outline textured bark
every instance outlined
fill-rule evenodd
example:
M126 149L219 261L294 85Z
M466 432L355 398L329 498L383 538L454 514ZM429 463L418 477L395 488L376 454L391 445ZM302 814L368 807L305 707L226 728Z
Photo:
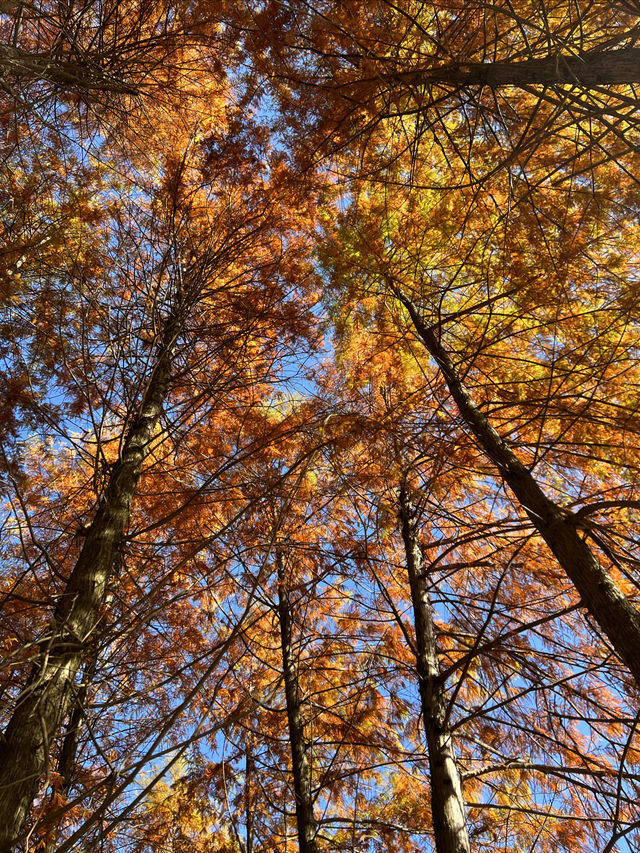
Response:
M96 91L136 95L137 89L122 78L101 67L98 63L75 61L45 54L30 53L19 48L0 43L0 82L3 77L15 80L27 80L48 82L56 85L59 89L67 91Z
M443 681L440 676L432 607L423 573L422 556L416 533L412 507L404 484L399 494L399 513L413 607L416 643L416 659L420 698L429 758L433 829L437 853L471 853L460 777L454 752L451 732L446 717L447 704Z
M61 780L59 792L63 798L67 798L74 779L78 748L79 736L83 726L88 692L95 673L96 660L95 655L85 669L80 686L73 698L73 709L70 715L58 760L57 771ZM54 829L50 834L50 839L46 846L47 853L54 853L57 846L57 840L58 832Z
M292 646L292 634L290 600L283 558L278 552L276 558L278 578L278 612L280 628L282 660L293 774L299 847L300 853L318 853L316 838L317 828L313 813L313 804L311 788L311 774L307 756L307 747L304 735L297 671Z
M27 684L17 700L15 709L0 744L0 853L10 853L16 844L38 791L41 777L48 770L50 746L59 733L73 699L73 684L100 619L100 613L115 560L129 520L131 506L143 464L160 417L171 374L175 336L179 327L177 309L167 323L157 360L137 415L127 433L120 456L112 468L108 484L66 588L57 603L49 634L40 643L41 651Z
M529 469L524 466L506 442L491 425L473 400L434 330L424 323L416 306L408 300L403 300L418 334L441 370L450 392L464 421L475 437L481 448L510 488L532 523L552 552L580 595L583 603L609 640L618 655L631 672L636 682L640 687L640 614L605 570L578 531L579 517L561 507L545 495Z
M254 770L254 764L252 746L249 736L247 737L245 760L245 805L246 853L254 853L254 845L253 840L254 836L253 821L253 808L252 787L251 783Z
M577 85L585 87L620 85L640 82L640 48L630 48L611 51L597 51L575 55L558 54L546 57L512 62L498 62L464 63L416 69L395 75L394 81L417 85L437 83L459 86L486 86L493 88L508 86L552 85Z

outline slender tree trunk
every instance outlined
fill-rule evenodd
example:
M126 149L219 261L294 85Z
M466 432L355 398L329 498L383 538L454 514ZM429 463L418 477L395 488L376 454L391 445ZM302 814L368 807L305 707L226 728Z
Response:
M399 490L399 513L413 607L416 642L416 658L420 698L429 758L433 828L437 853L471 853L460 777L456 762L451 733L446 716L447 705L443 682L440 676L432 607L423 572L422 555L416 534L414 513L404 483Z
M89 689L94 677L97 659L94 655L85 668L79 688L73 699L73 709L70 715L58 760L57 771L61 779L59 792L63 798L67 797L72 785L77 758L77 753L79 737L86 711L86 702ZM57 846L57 839L58 833L54 830L46 847L47 853L54 853Z
M620 85L640 82L640 48L627 47L619 50L597 51L574 55L559 54L541 58L509 62L492 62L464 63L416 69L395 75L394 80L415 85L434 83L448 84L458 86L485 86L496 88L507 86L540 85L578 85L584 87Z
M253 822L253 802L251 781L254 770L254 766L252 746L250 735L247 734L245 758L245 807L246 841L246 853L254 853L254 845L253 841L254 837Z
M41 652L24 689L17 700L15 709L0 744L0 853L9 853L16 844L38 791L41 777L48 769L50 749L61 728L73 698L72 686L92 635L100 621L100 613L115 560L129 520L131 506L143 464L159 421L171 374L176 335L180 327L180 311L177 307L167 321L158 356L137 415L129 428L119 457L113 467L102 501L87 532L84 544L66 587L57 604L48 636L40 642Z
M610 641L616 652L631 672L636 682L640 687L640 614L601 565L577 529L578 520L574 514L564 509L547 497L529 470L523 465L507 443L490 424L485 416L475 403L434 330L424 323L416 306L410 300L402 299L410 315L416 331L441 370L450 392L464 421L475 437L480 447L495 466L579 593L583 603Z
M284 679L293 775L296 804L297 829L300 853L318 853L316 838L317 828L313 813L313 803L311 789L311 775L307 755L307 747L304 735L297 671L293 652L290 601L283 557L279 551L276 556L278 583L278 612L280 628L283 675Z

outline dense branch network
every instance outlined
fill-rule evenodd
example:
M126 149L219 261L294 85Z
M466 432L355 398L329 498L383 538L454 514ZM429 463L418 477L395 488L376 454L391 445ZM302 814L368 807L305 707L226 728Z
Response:
M516 2L225 2L216 5L149 0L0 3L1 232L0 545L4 570L0 585L0 851L102 851L219 853L435 851L609 851L636 843L640 825L639 497L638 246L637 86L640 82L639 11L634 3Z

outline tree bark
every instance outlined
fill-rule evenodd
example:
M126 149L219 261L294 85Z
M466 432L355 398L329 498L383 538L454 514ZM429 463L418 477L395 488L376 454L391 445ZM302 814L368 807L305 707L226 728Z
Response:
M292 629L289 591L282 554L277 551L276 558L278 585L278 612L280 628L282 661L291 752L296 807L297 829L300 853L318 853L316 838L317 828L313 813L313 804L311 788L311 774L307 756L307 746L304 735L297 670L292 647Z
M26 80L43 81L54 84L60 89L66 91L96 91L136 95L138 89L119 76L112 74L97 63L74 61L44 54L31 53L6 44L0 44L0 83L3 76L16 80Z
M640 614L605 570L578 531L579 518L547 497L530 471L521 462L506 442L490 424L463 383L434 329L425 324L416 306L409 300L401 298L424 345L439 367L462 418L475 437L481 448L510 488L532 523L552 552L580 595L583 603L610 641L617 654L631 672L636 682L640 687Z
M58 760L57 772L61 778L59 793L63 798L67 798L74 779L79 739L86 711L86 700L95 672L97 657L93 656L85 668L79 688L73 698L73 708L70 714ZM54 853L57 846L58 831L54 829L46 847L47 853Z
M394 81L417 85L438 83L459 86L485 86L496 88L507 86L552 85L576 85L585 87L621 85L640 82L640 48L629 47L624 49L605 51L596 51L573 55L558 54L546 57L512 62L476 62L421 68L394 75Z
M136 417L129 428L119 457L113 466L103 498L88 531L81 551L64 591L56 605L49 634L40 642L41 652L24 689L16 700L16 706L0 744L0 853L10 853L17 843L39 788L40 780L49 765L49 754L52 743L59 733L73 698L73 684L87 651L88 644L101 619L100 613L115 560L129 520L131 507L143 464L160 418L170 379L176 335L180 327L180 309L176 306L166 324L157 359Z
M254 853L253 805L252 788L251 783L254 770L254 764L252 746L249 734L247 734L245 758L245 807L246 853Z
M471 853L460 777L454 752L451 732L446 717L447 704L443 681L440 677L433 612L423 571L422 556L416 533L414 513L404 483L399 493L399 513L413 608L416 643L416 660L420 698L429 759L433 829L437 853Z

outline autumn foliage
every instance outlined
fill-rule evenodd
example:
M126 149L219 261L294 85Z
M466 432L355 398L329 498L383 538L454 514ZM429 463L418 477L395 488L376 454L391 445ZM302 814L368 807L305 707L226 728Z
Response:
M347 2L17 1L0 3L0 552L0 852L291 853L628 851L640 844L640 557L640 329L637 3L631 2Z

